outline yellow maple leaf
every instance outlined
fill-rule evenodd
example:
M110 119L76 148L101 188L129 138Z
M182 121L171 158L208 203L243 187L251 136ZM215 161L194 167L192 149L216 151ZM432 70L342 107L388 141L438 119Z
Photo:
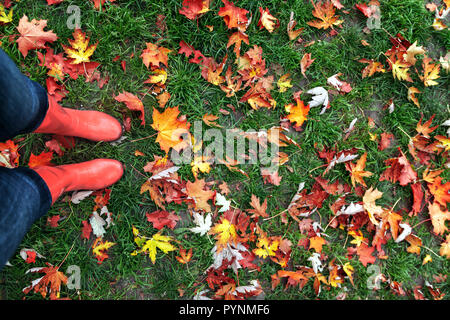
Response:
M74 40L69 39L69 44L70 42L71 47L62 45L68 57L74 59L71 64L79 64L85 62L89 62L92 55L96 49L98 43L91 45L89 45L89 38L90 37L86 38L86 34L81 31L81 29L75 29L73 33Z
M218 251L219 251L229 243L237 243L241 241L237 233L235 225L231 223L228 219L222 217L221 222L214 225L209 232L209 234L215 234L216 236Z
M277 83L278 88L280 93L285 92L287 89L292 87L293 86L291 83L292 79L288 78L290 77L290 74L288 73L282 76L281 76Z
M157 109L153 108L153 121L152 128L158 131L156 142L160 144L161 149L167 153L168 153L171 148L173 148L178 151L187 146L186 141L183 137L185 135L189 135L189 131L190 123L183 117L177 118L180 112L178 106L173 108L168 108L161 114Z
M177 250L177 248L169 242L176 240L170 236L164 236L159 232L155 234L150 238L145 237L140 235L138 229L133 226L133 233L135 236L135 243L141 248L131 253L131 255L136 255L139 253L143 252L148 254L153 264L155 263L157 250L158 248L162 251L167 254L168 252Z
M440 69L440 65L439 64L435 64L429 63L433 60L432 59L428 57L423 58L423 64L424 74L423 76L419 75L419 77L426 87L427 86L431 86L438 85L438 82L434 81L435 80L439 78L440 78L439 73Z
M368 177L372 176L372 173L364 170L366 164L367 152L357 161L356 165L351 162L346 163L347 167L351 173L351 178L352 184L355 188L357 182L361 184L365 187L367 187L363 179L364 177Z
M261 257L264 259L268 257L269 256L275 256L279 246L280 242L280 237L271 238L267 238L264 234L258 240L256 244L257 248L253 250L253 253L259 257Z
M7 15L3 5L1 3L0 6L0 22L6 24L12 22L12 20L13 10L11 9Z

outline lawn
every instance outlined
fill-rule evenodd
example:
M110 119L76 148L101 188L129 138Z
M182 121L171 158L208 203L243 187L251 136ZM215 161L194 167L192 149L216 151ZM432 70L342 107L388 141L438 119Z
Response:
M115 0L95 9L93 0L66 0L49 6L45 0L11 1L5 13L13 12L11 21L0 26L1 46L25 74L50 90L48 77L65 91L59 98L64 107L98 110L108 113L124 123L124 138L114 143L77 139L59 155L49 147L52 135L28 134L13 139L20 148L19 166L29 166L30 156L53 151L52 165L75 163L100 158L118 159L126 168L121 181L74 204L67 193L54 204L47 215L35 223L6 267L0 272L0 299L50 299L50 295L21 291L43 274L26 272L34 267L56 266L69 278L56 297L75 299L191 299L195 298L292 300L307 299L447 299L450 293L449 278L450 238L448 226L449 144L445 122L449 119L448 70L449 30L437 24L429 1L409 0L380 1L371 12L362 10L369 1L340 0L329 8L338 18L325 24L327 28L317 28L318 1L285 1L237 0L233 2L212 0L207 10L190 19L183 13L183 0ZM203 157L195 158L203 171L196 172L191 160L172 166L174 144L156 142L175 107L180 111L172 120L195 138L194 150L202 138L204 147L212 143L206 136L220 134L224 137L233 128L249 133L244 152L251 158L257 142L251 132L270 132L279 127L287 138L281 146L276 173L264 174L262 159L253 163L234 163L225 158L208 166ZM76 80L66 71L59 78L49 75L50 68L40 61L43 54L49 57L48 48L68 59L64 46L69 46L75 31L67 25L75 12L80 12L80 29L96 48ZM31 20L47 20L45 31L52 30L59 39L46 43L47 49L33 49L24 57L17 44L19 20L25 15ZM238 25L248 38L238 50L227 43L238 28L230 27L239 10L224 16L226 6L246 9L249 22ZM94 211L100 212L105 205L111 214L101 236L87 232ZM319 87L329 98L329 104L307 108L314 95L307 91ZM127 92L143 103L143 115L116 97ZM272 31L260 26L259 21L265 8L275 19ZM211 226L202 234L195 231L197 213L202 218L211 217ZM290 39L287 29L291 15L302 32ZM27 262L20 254L21 249L34 250L43 256ZM96 255L92 249L100 240L114 245ZM378 72L362 74L366 67L377 66L360 61L380 62ZM149 178L172 167L171 173L158 180ZM434 1L438 11L447 8L448 2ZM280 89L281 77L288 74L286 90ZM421 47L416 53L403 58L408 48ZM203 121L205 115L212 115L216 125ZM156 126L155 114L168 115ZM183 259L182 252L192 250L192 256ZM79 286L74 286L74 275L79 274ZM167 102L162 101L164 92L171 94ZM421 91L411 97L411 87ZM380 25L372 26L378 13ZM339 82L328 81L337 73ZM150 222L148 217L166 217ZM156 254L148 247L157 244ZM199 137L193 133L201 125ZM220 262L213 248L224 259ZM230 67L232 78L225 74Z

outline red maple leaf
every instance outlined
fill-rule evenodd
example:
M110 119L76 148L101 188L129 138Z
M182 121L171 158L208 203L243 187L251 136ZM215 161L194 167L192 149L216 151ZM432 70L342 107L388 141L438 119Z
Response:
M163 228L165 226L169 227L170 229L174 229L177 223L180 219L181 218L173 213L174 212L170 213L162 210L158 210L151 213L146 213L147 220L153 224L153 227L159 230Z

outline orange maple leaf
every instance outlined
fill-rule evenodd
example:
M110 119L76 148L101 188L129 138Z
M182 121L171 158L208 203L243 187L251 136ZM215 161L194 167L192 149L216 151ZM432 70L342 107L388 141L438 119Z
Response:
M376 257L372 256L373 251L374 253L375 248L373 247L368 247L368 245L367 244L363 242L362 244L358 246L356 251L359 257L360 262L366 267L368 263L373 263L376 261Z
M179 10L179 13L187 17L188 19L193 20L197 18L201 15L209 11L210 0L184 0L182 5L184 6Z
M169 152L170 148L174 148L177 152L187 146L187 141L189 141L189 133L190 123L186 120L185 116L178 118L180 112L178 107L168 108L161 114L157 109L153 108L153 121L152 128L158 131L156 142L160 144L161 149L167 153ZM185 140L184 135L188 135Z
M253 194L252 193L251 200L250 205L251 205L253 209L249 209L247 210L250 214L254 214L250 218L255 218L260 217L267 218L268 214L266 213L267 207L267 200L266 198L262 204L260 204L259 198Z
M67 284L68 279L63 273L59 271L59 267L55 267L48 263L46 263L48 267L36 268L30 269L29 272L33 272L44 273L45 275L36 282L35 280L32 285L22 290L25 294L29 293L32 289L36 293L41 293L42 297L46 298L48 290L50 293L50 299L54 300L59 298L60 292L61 284ZM49 291L47 287L49 287Z
M320 253L322 250L322 246L328 242L323 238L318 236L314 236L309 239L310 241L309 249L313 248L316 252Z
M249 40L248 35L242 32L238 31L230 35L227 45L227 49L228 48L232 45L235 45L234 50L233 50L238 58L240 55L241 42L243 42L247 44L248 45L249 44Z
M279 20L272 15L270 13L268 8L267 8L263 10L262 7L259 7L260 16L261 15L257 25L262 29L264 28L270 32L271 34L279 25Z
M368 177L372 176L373 172L364 171L364 170L366 163L367 153L366 151L357 162L356 165L352 162L347 162L346 165L347 170L349 170L351 174L351 178L352 184L355 188L356 186L356 182L360 183L361 184L365 187L367 187L363 179L364 177Z
M380 72L383 73L386 71L381 63L373 60L365 59L361 59L357 61L361 63L365 63L369 64L362 70L362 78L374 76L372 75L376 73L376 72Z
M427 138L430 138L429 134L433 132L435 129L439 127L439 125L438 125L434 127L430 128L430 126L435 116L435 113L429 120L422 124L423 115L421 118L419 122L416 127L416 131L420 134Z
M177 261L178 261L183 264L184 264L188 263L191 259L192 257L192 253L193 249L191 248L187 253L185 248L180 248L180 252L179 250L180 256L176 256Z
M52 161L53 156L53 152L51 151L49 152L43 152L39 155L35 155L31 153L28 165L30 169L31 168L36 168L42 166L52 166L51 159Z
M194 182L187 181L186 186L186 192L189 197L194 201L196 211L197 210L203 210L206 212L211 212L211 208L208 202L210 200L214 197L215 193L214 191L205 188L206 184L203 178Z
M446 207L448 202L450 202L450 181L446 182L445 184L441 184L442 178L443 177L438 177L434 179L433 183L427 185L436 202L445 207Z
M320 2L316 5L312 0L311 1L314 7L314 9L312 13L314 17L318 18L320 20L316 20L312 21L306 23L313 27L320 29L324 29L333 28L333 26L337 26L343 23L343 20L339 20L339 16L335 16L335 8L332 2L328 0L324 3Z
M149 68L150 64L155 67L159 67L162 62L167 68L168 64L168 55L172 50L162 47L158 47L157 45L150 43L146 43L147 48L142 51L141 57L143 61L147 68Z
M228 28L229 29L234 28L238 28L239 31L243 32L246 30L248 21L247 14L250 11L237 7L231 2L227 0L222 0L224 7L219 9L218 15L224 18L224 21Z
M46 48L45 42L53 42L58 39L57 35L51 30L47 31L42 30L47 26L47 20L38 20L34 19L30 22L25 14L19 21L17 29L21 36L15 41L18 43L18 48L21 53L25 58L27 55L29 50L35 49Z
M295 105L291 103L292 104L289 104L285 105L285 110L290 113L285 117L292 123L296 123L294 127L301 127L303 123L307 120L307 116L310 110L309 104L305 106L303 101L300 99L295 99L297 104Z
M140 113L141 125L145 126L145 115L144 106L141 100L134 95L128 92L124 91L125 92L121 93L115 97L115 100L120 102L124 102L129 109L133 111L139 111Z

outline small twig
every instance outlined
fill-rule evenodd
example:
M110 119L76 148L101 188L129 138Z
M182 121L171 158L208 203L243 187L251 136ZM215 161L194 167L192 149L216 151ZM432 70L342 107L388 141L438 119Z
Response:
M72 250L74 246L75 242L76 241L74 241L71 247L64 258L58 266L58 268L57 266L58 270L65 261L68 256Z

